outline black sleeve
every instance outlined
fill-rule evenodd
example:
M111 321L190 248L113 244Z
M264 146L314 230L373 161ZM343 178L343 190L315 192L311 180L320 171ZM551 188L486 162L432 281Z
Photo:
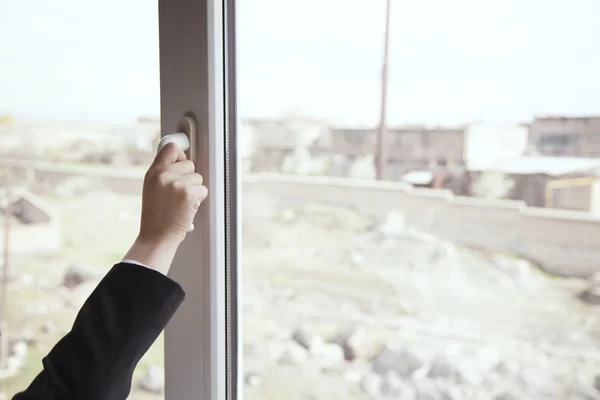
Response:
M125 400L130 392L133 372L138 362L163 330L185 297L182 287L167 277L151 269L132 264L121 263L114 266L99 284L81 308L70 332L60 340L43 360L43 371L36 377L27 390L15 396L12 400L105 400Z

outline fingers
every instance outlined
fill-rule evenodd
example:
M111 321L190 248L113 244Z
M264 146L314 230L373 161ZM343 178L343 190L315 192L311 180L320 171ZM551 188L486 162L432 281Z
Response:
M208 195L208 189L207 187L200 184L201 185L195 185L191 186L189 190L190 192L191 197L195 200L199 200L201 203ZM194 208L198 208L200 204L197 204Z
M186 156L182 149L175 143L168 143L156 156L154 160L153 165L157 166L161 166L165 167L180 161L186 160Z
M204 186L200 184L193 184L187 186L187 191L188 197L193 209L192 213L195 215L204 199L208 196L208 189ZM195 224L191 223L187 230L188 233L194 230L194 225ZM193 176L189 175L184 178L189 178L190 182L192 177ZM199 176L201 181L201 176L197 174L193 174Z
M199 174L195 173L191 173L180 177L177 180L186 185L202 185L203 183L203 177Z
M166 167L166 171L175 175L184 175L193 174L195 170L195 167L192 161L188 160L182 160L184 161L179 161L169 165Z

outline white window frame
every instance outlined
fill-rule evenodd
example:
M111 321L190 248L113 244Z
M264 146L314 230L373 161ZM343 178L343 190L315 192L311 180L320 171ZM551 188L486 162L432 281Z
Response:
M199 210L194 222L195 230L188 235L180 247L169 275L182 285L186 293L186 299L165 330L165 400L230 400L241 399L237 350L240 342L240 336L237 331L237 286L232 290L227 279L227 271L234 271L233 285L238 285L237 258L239 246L237 223L237 162L226 168L228 150L232 145L235 153L236 142L226 141L226 130L235 130L237 114L235 110L235 62L226 74L225 67L235 59L235 0L159 0L161 126L162 136L174 132L181 117L189 113L194 115L198 123L198 136L195 141L196 170L203 175L210 194ZM231 196L235 199L233 230L225 203ZM228 335L227 322L234 318L233 335ZM227 296L232 294L233 308L228 309ZM225 173L232 168L236 179L230 179ZM226 104L228 93L234 105Z

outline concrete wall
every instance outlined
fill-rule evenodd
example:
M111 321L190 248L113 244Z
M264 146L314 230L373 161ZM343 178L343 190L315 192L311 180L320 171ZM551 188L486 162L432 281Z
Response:
M36 162L8 159L0 159L0 169L5 168L11 169L16 175L21 178L24 185L33 184L49 187L60 184L70 179L78 177L82 177L88 180L88 187L98 190L105 190L123 194L134 195L141 195L142 185L144 173L142 170L136 171L129 170L125 171L119 171L118 169L106 167L81 167L65 165L58 165L40 162Z
M356 209L378 217L385 217L392 209L404 212L408 223L417 228L454 242L473 247L498 250L519 255L537 262L550 272L567 276L589 276L600 270L600 218L581 212L527 207L523 202L508 200L486 200L469 197L459 197L446 190L416 189L399 182L382 182L325 177L306 177L277 174L247 175L242 186L244 194L255 192L293 203L318 202ZM94 181L97 186L120 193L139 194L142 181L143 173L119 173L70 167L62 168L41 164L14 165L0 159L0 165L14 169L25 168L34 169L36 180L63 180L83 175Z
M600 220L586 213L571 211L550 210L526 207L524 203L510 200L491 201L467 197L457 197L445 190L415 189L402 183L357 181L329 178L305 178L266 174L248 179L242 184L244 193L255 191L293 202L313 201L354 208L382 218L393 209L405 212L406 222L417 228L454 242L469 246L508 252L533 260L552 273L568 276L589 276L600 269Z

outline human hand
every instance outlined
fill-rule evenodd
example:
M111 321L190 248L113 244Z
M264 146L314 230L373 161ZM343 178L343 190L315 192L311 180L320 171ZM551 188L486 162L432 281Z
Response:
M193 162L187 160L184 152L175 143L169 143L157 154L153 163L147 171L144 181L142 203L142 213L140 229L140 237L153 242L180 243L185 237L187 232L193 230L193 220L200 205L207 196L208 190L203 184L203 177L195 171Z
M168 143L158 154L145 175L143 187L141 220L139 236L126 256L127 259L132 259L166 274L178 247L185 237L187 232L193 230L193 220L200 205L207 196L208 190L203 184L202 176L194 172L194 164L186 158L185 153L175 143Z

